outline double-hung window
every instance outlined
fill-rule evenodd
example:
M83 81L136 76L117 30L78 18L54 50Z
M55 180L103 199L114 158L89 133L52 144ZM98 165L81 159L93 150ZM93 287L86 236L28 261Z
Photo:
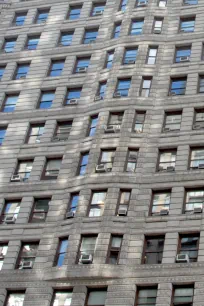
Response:
M56 254L55 263L54 261L54 266L60 267L64 264L66 253L67 255L68 243L68 238L61 238L59 242L58 249Z
M135 172L136 170L137 162L138 154L138 150L130 149L128 149L127 156L126 168L126 172Z
M79 18L80 16L81 11L82 7L83 6L80 5L76 6L70 6L68 19L71 20L75 20Z
M107 258L107 263L116 265L117 263L118 265L120 253L123 237L122 235L111 235L110 243L109 248L109 250Z
M189 262L197 262L199 246L200 235L198 234L181 234L179 238L178 254L184 254L188 256Z
M125 216L127 215L129 203L130 201L131 191L127 190L120 190L119 203L118 202L117 213L118 215Z
M204 128L204 109L196 109L195 112L194 120L193 129L200 129Z
M1 223L6 223L8 219L11 223L15 223L19 213L20 208L21 200L6 200L5 203L1 217Z
M195 24L195 17L192 17L188 18L182 18L180 21L180 27L179 32L189 33L190 32L194 32Z
M95 42L98 35L98 30L96 27L95 29L91 29L85 30L84 38L83 43L86 44L94 43Z
M112 51L108 51L107 53L105 67L106 68L110 69L111 68L113 64L114 54L114 50L110 50Z
M88 134L87 136L94 136L96 131L96 129L98 122L98 115L93 115L95 116L91 116L90 119Z
M42 198L40 199L35 199L34 202L33 209L31 214L30 221L32 223L40 223L45 222L49 208L50 203L51 199L49 198Z
M191 46L184 46L182 47L176 47L175 59L175 63L179 63L188 61L190 60L191 52Z
M49 9L45 10L39 10L37 14L36 20L36 24L41 24L46 23L46 22L48 18L49 13Z
M55 290L54 293L52 306L69 306L71 305L72 297L72 290L64 289L60 290Z
M169 94L170 96L179 95L185 95L187 79L187 77L181 77L179 78L171 78L171 82Z
M100 2L102 3L94 3L93 6L91 14L91 16L98 16L103 14L106 4L105 2Z
M125 50L123 61L123 63L124 65L129 64L134 64L136 60L138 51L138 48L128 48L126 49Z
M128 0L121 0L121 1L120 5L119 10L123 12L125 11L127 6Z
M81 260L83 256L82 255L90 256L91 254L92 259L93 259L96 247L97 241L97 235L92 235L88 236L82 236L81 240L81 244L79 249L78 258L78 262L81 263L82 263L82 260Z
M21 249L19 259L18 257L17 269L32 269L36 258L39 245L39 242L25 242L27 243L23 243Z
M62 73L64 66L65 60L55 60L53 61L52 62L49 74L49 76L60 76Z
M149 97L151 88L152 81L152 77L143 77L142 80L140 92L140 96L145 97Z
M76 213L77 208L79 201L79 193L75 193L71 194L69 203L68 208L68 212L71 212Z
M8 96L7 94L3 105L2 112L13 112L15 109L18 99L19 95L15 94L17 95L13 94L9 94Z
M137 133L142 133L143 131L144 125L146 114L146 112L144 111L136 111L136 113L134 123L133 131Z
M26 292L21 290L19 291L9 291L6 298L6 302L5 306L11 306L15 305L22 306L24 305L25 293Z
M0 66L0 82L4 74L5 70L5 66Z
M92 196L90 206L89 213L89 217L98 217L103 215L104 208L107 192L105 191L94 191L92 194Z
M53 141L64 141L68 140L71 130L72 126L72 121L66 121L64 122L58 122L57 125L54 138L53 137Z
M7 127L0 127L0 145L2 145L6 134Z
M147 63L148 65L152 65L156 63L156 59L158 50L158 47L154 46L156 47L150 46L148 50Z
M5 256L6 256L8 248L8 244L2 243L0 243L0 272L2 269L3 265Z
M204 206L204 190L198 190L194 189L196 190L190 190L186 192L186 195L184 209L184 213L190 213L194 212L195 209L200 209L202 212L202 210Z
M97 94L95 98L95 100L102 100L104 99L107 85L107 81L102 81L104 82L100 82L99 85L97 92Z
M22 26L24 24L27 14L27 12L23 12L21 13L16 13L15 16L13 23L14 26Z
M164 151L160 151L159 156L158 172L159 171L174 171L175 169L176 159L176 155L177 151L175 150L166 150Z
M120 34L121 28L121 22L117 23L114 25L113 38L118 38Z
M133 20L131 25L130 34L131 35L138 35L142 34L144 22L144 19L140 19L142 20Z
M30 126L28 138L27 139L27 143L29 144L40 143L41 136L43 135L44 131L44 123L40 124L33 124Z
M157 287L156 286L152 286L150 287L138 287L137 298L136 302L136 306L156 306L157 291Z
M60 171L62 160L62 158L54 158L52 159L47 159L46 165L42 177L43 180L48 180L57 179L58 176Z
M152 196L152 200L151 215L168 215L169 210L171 201L171 191L155 191Z
M123 119L124 113L122 112L118 113L111 113L110 116L108 124L108 128L109 126L113 127L112 126L116 129L113 130L116 132L116 131L120 131Z
M82 153L80 158L80 162L78 171L78 175L80 175L81 176L86 174L87 167L88 163L89 156L89 152L84 152L86 153Z
M171 113L166 113L165 115L165 119L164 123L163 132L167 132L180 130L182 117L182 112L175 112Z
M55 91L45 91L47 92L42 92L39 105L39 109L47 109L51 107L55 96Z
M162 30L163 22L163 18L156 18L154 19L153 28L153 33L156 34L161 34Z
M144 255L143 262L145 264L161 264L162 262L163 253L165 237L163 236L152 236L148 237L145 237Z
M173 295L173 299L172 306L193 306L194 287L194 285L183 285L179 286L174 286Z
M82 88L71 88L67 90L67 92L65 102L65 106L68 105L72 104L74 100L75 102L79 99L80 99Z
M99 163L100 165L104 165L104 167L108 170L106 171L111 172L112 170L115 154L115 149L113 150L103 150L102 149L100 158Z
M199 85L198 92L200 93L204 93L204 75L200 75L199 78Z
M191 169L204 169L204 148L202 147L203 148L191 149L190 168Z
M90 62L90 57L85 57L87 58L78 58L76 62L75 71L75 73L82 73L86 72Z
M12 53L14 50L16 43L17 38L16 40L16 38L13 38L9 39L5 39L5 40L4 44L3 49L5 53Z
M36 50L40 39L40 36L31 36L33 37L28 37L28 38L25 48L27 50Z
M131 83L131 79L118 79L116 90L114 96L115 97L127 97L128 95Z
M29 71L30 65L31 64L19 64L17 67L17 68L16 72L15 77L14 79L16 80L21 79L25 79Z
M23 181L27 181L29 178L32 170L33 164L33 160L22 160L24 161L19 161L18 164L17 168L14 175L19 175L22 182Z
M73 31L71 32L65 32L61 33L61 35L59 43L60 46L70 46L72 42L74 32Z
M107 289L100 288L94 289L92 288L88 290L87 301L88 302L84 305L87 306L105 306L105 304L107 293Z

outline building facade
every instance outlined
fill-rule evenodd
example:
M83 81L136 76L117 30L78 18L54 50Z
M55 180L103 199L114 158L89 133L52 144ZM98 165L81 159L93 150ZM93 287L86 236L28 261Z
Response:
M116 305L137 306L203 306L204 290L204 231L203 227L204 179L204 63L203 59L204 7L203 0L109 0L105 1L75 0L15 0L0 2L0 201L0 306L112 306Z

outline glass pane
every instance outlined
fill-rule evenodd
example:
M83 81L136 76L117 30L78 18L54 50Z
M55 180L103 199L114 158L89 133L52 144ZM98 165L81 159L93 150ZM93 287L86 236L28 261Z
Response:
M104 204L106 196L106 192L96 192L94 193L93 194L93 195L92 199L91 204Z
M55 295L54 302L53 306L70 306L71 304L72 296L72 292L56 292Z
M68 239L63 239L65 240L61 240L60 245L60 251L59 252L61 253L66 252L68 244Z
M89 306L94 305L94 306L97 305L105 305L106 295L107 297L107 291L103 290L105 291L93 291L89 293L88 304Z
M23 306L24 299L25 295L22 293L14 293L12 294L13 293L9 294L7 304L6 306Z
M112 235L111 247L115 247L120 248L122 240L122 238L121 237L113 236Z

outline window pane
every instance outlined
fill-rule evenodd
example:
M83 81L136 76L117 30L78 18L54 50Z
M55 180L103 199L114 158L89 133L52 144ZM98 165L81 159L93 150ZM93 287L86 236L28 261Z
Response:
M107 297L107 291L93 291L89 293L88 304L89 306L94 305L94 306L97 305L105 305L106 295Z
M60 291L62 292L58 291L60 292L55 292L55 294L53 306L70 306L71 304L72 296L72 292L66 292Z
M25 294L21 293L10 293L8 297L7 305L5 306L23 306L24 298L25 298Z

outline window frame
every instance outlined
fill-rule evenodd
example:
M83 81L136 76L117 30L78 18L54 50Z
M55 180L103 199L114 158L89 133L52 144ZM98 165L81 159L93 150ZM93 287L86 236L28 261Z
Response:
M25 45L24 50L30 51L37 50L38 45L40 40L40 35L36 34L37 35L29 35L27 36L27 40ZM32 40L37 40L37 44L30 44L28 43ZM31 46L35 46L35 48L31 48Z
M190 262L196 262L198 261L198 257L200 241L200 232L195 232L191 233L179 233L179 236L177 248L177 255L182 254L188 254L189 251L191 251L191 249L184 249L182 253L181 242L182 238L189 238L194 237L198 238L195 249L192 251L197 251L197 256L195 261L190 259L190 255L189 258ZM186 251L188 252L185 252Z
M53 102L55 99L56 90L55 89L52 89L48 90L41 90L39 100L37 105L37 109L42 110L46 109L50 109L52 107L53 103ZM51 94L53 95L53 99L51 100L45 100L44 102L43 97L45 95L51 95ZM51 103L47 105L49 105L49 107L40 107L45 103Z
M86 288L88 289L87 292L86 296L85 303L84 305L86 306L90 306L88 303L89 298L90 294L90 292L96 291L100 292L98 291L104 291L108 292L107 287L99 287L95 288L91 287ZM90 305L93 306L105 306L105 304L101 305ZM107 295L106 298L107 300Z
M50 69L49 67L48 75L46 76L51 77L60 77L62 75L65 64L65 59L63 58L61 59L52 59L50 65ZM63 65L62 69L53 69L56 64L63 64ZM55 71L59 71L60 73L56 75L52 75L53 72L57 72Z
M37 258L38 249L39 251L40 240L31 240L27 241L23 240L21 241L21 245L18 256L15 267L15 270L22 270L20 269L19 269L21 261L23 260L21 259L28 258L34 258L33 264L35 263L35 259ZM34 256L32 256L32 252L30 256L22 257L23 249L23 247L26 245L36 245L38 246L36 251L36 255ZM33 266L32 269L30 270L33 270Z
M128 148L126 157L125 168L124 172L129 173L135 173L137 169L138 160L139 148ZM126 170L128 169L128 163L132 163L133 165L133 161L130 161L134 159L129 159L129 157L131 153L131 152L135 152L135 154L137 153L136 161L134 163L135 167L134 165L134 171L130 171Z
M71 45L72 43L73 36L74 34L74 29L73 31L71 30L66 32L65 31L61 31L58 43L58 46L62 47L66 47ZM61 39L63 39L63 35L65 36L66 34L66 36L70 35L71 36L71 40L67 39L69 40L64 40L65 42L65 44L63 44L63 40ZM66 42L69 42L70 40L70 43L66 44Z
M29 144L33 145L37 143L41 143L40 142L40 139L37 138L41 138L41 137L44 133L45 127L45 122L40 122L42 123L31 123L30 122L28 131L27 136L25 142L25 144ZM32 128L36 128L35 127L39 128L39 129L44 127L43 132L41 135L39 132L41 130L38 130L38 133L40 134L32 135L31 136ZM34 143L30 142L32 143L29 143L30 138L34 136L35 138L36 136L36 140L39 140L39 141L35 141Z
M161 163L162 165L169 164L174 164L173 166L171 165L166 167L174 167L174 170L172 168L172 171L176 171L175 170L176 166L177 152L177 148L171 148L169 149L159 149L158 156L157 166L156 168L157 172L168 172L167 168L161 168L160 170ZM169 161L161 162L161 155L166 153L175 153L175 161L171 161L171 160Z
M1 112L6 113L11 113L15 111L17 103L18 103L19 95L21 94L17 93L7 93L9 94L5 94L4 100L2 104L1 111ZM12 98L12 97L16 97L16 103L14 104L5 104L7 103L7 99ZM12 105L12 109L9 111L3 111L7 108L10 109L10 105Z
M67 288L62 287L60 288L54 288L51 301L51 306L54 306L55 299L56 295L56 293L63 293L63 292L67 293L71 292L73 295L73 287L65 287Z
M182 118L182 113L183 113L181 109L181 111L177 110L179 111L170 111L172 112L165 111L163 125L162 132L179 132L181 130ZM175 116L177 115L181 116L180 127L179 129L172 129L171 131L171 129L168 131L163 130L169 128L165 126L167 125L171 125L171 123L167 123L166 120L168 116ZM174 124L173 122L172 125ZM177 122L176 124L178 124Z
M14 26L23 26L25 22L27 15L28 12L27 11L24 11L20 12L15 12L15 14L12 24ZM19 17L24 17L23 21L24 22L20 24L20 25L16 23L18 22L17 19Z
M4 223L4 217L10 215L11 215L17 219L15 220L17 220L20 209L22 199L20 198L16 198L18 199L10 199L12 200L6 199L4 201L3 208L2 208L0 216L0 222L1 224ZM15 209L16 210L17 207L17 213L15 210L13 213L6 213L6 208L8 204L14 204L17 203L17 205ZM19 210L18 208L19 206Z
M138 46L134 47L125 47L123 57L122 63L123 65L127 65L131 63L128 63L128 61L133 61L135 62L131 64L136 64L135 63L138 55ZM126 53L130 51L136 51L136 55L135 58L131 57L132 56L127 56L127 54Z
M144 129L145 122L147 114L147 113L146 109L145 111L141 110L135 110L135 114L133 122L132 132L137 133L135 134L139 134L143 133ZM144 115L144 121L142 123L137 119L137 115ZM137 131L135 127L136 127L136 124L142 124L142 129Z
M47 157L45 162L43 171L41 176L41 180L45 181L48 180L57 180L59 176L60 171L63 159L63 156L57 156L59 157L55 156L57 157ZM46 175L46 173L47 171L49 172L50 170L47 170L47 166L48 166L49 162L51 161L51 162L55 160L61 160L61 162L59 170L57 169L51 169L52 172L53 171L58 171L58 174L56 175Z
M77 211L77 210L79 202L80 196L80 192L72 192L74 193L70 193L70 197L66 213L70 212L74 212L74 215ZM75 197L76 195L78 198L77 204L73 206L72 205L73 198Z
M86 175L87 167L89 163L89 153L91 152L87 151L83 151L85 152L80 152L80 157L78 166L77 170L77 174L75 175L80 176L84 177L82 176ZM83 158L84 156L88 155L88 159L87 164L82 164ZM81 175L81 168L84 167L85 165L85 173L82 173Z
M111 69L113 65L114 61L114 57L115 49L111 49L113 50L109 50L106 52L106 56L104 65L104 69ZM112 59L109 59L109 57L111 57L112 55Z
M189 287L193 288L193 292L192 301L194 298L194 292L195 290L194 283L189 283L187 284L181 284L183 285L177 284L173 285L172 296L171 302L171 306L175 306L180 305L182 306L183 302L182 304L180 303L178 304L177 302L176 304L174 303L175 291L177 288L191 288ZM189 304L189 306L192 306L193 304L193 300L191 303L188 303L184 302L184 305L187 306Z
M126 206L127 208L127 212L128 214L128 209L130 205L130 202L132 193L132 189L120 189L119 192L119 194L117 202L116 210L115 215L118 216L118 212L120 208L120 206ZM129 193L129 196L128 203L124 203L126 202L122 203L121 200L123 192L124 193Z
M70 5L69 7L68 16L67 14L67 19L72 21L73 20L78 20L80 18L82 7L83 5L80 3L79 3L75 5ZM71 11L75 9L75 10L78 9L80 10L78 14L71 14ZM79 16L76 18L71 18L69 17L73 15L74 16Z
M75 65L74 68L73 73L75 74L80 73L83 71L79 71L79 68L85 68L85 71L84 72L87 72L87 70L89 67L91 59L91 56L86 56L82 57L76 57ZM77 65L81 62L79 61L88 61L88 66L84 66L84 64L82 67Z
M61 254L64 254L63 264L64 262L64 260L68 252L69 238L69 236L62 236L64 237L59 237L58 240L58 244L57 249L55 255L54 261L53 263L53 267L61 267L64 265L62 264L63 265L58 265L58 262ZM67 241L67 243L66 250L62 252L60 252L60 251L62 244L63 241Z
M190 44L186 45L176 45L175 48L174 63L177 64L184 62L188 62L190 61L191 51L192 45ZM188 51L189 49L190 53L189 55L185 55L177 56L177 52ZM181 58L184 57L189 57L189 59L184 61L177 61L177 58Z
M21 289L19 290L7 290L5 301L6 302L2 304L5 306L8 306L8 303L10 295L15 294L22 294L24 295L24 299L25 301L26 289ZM23 302L24 304L24 301Z
M150 97L151 93L152 84L153 80L153 76L142 76L142 78L141 83L139 96L143 98L146 98ZM150 81L150 86L148 87L144 87L144 83L147 81ZM143 94L144 91L144 96Z
M96 115L91 115L89 118L89 124L87 132L87 137L93 137L95 135L99 119L99 114L94 114ZM93 121L96 120L96 122L93 126ZM92 131L94 130L94 132L92 135Z
M8 38L4 38L4 41L2 51L5 53L11 53L15 52L16 43L17 41L17 37L12 37ZM6 45L9 43L13 43L13 47L11 48L12 47L6 47ZM7 48L11 51L6 51Z
M177 76L179 77L170 76L170 81L169 92L169 96L183 96L187 93L186 92L188 77L186 76ZM185 87L182 87L182 86L178 88L178 85L175 83L177 83L180 82L182 83L185 82ZM174 83L176 84L175 88L173 87L172 87ZM176 93L177 92L179 93Z
M29 223L37 224L40 223L45 223L46 221L47 216L49 209L49 205L52 200L52 197L44 197L40 198L34 198L34 199L33 203L32 208L29 219ZM41 212L35 211L37 202L43 200L48 200L48 206L47 211ZM40 213L38 214L44 214L45 216L43 220L39 222L33 222L34 216L34 214L38 213L36 214Z
M179 26L178 33L192 33L196 30L195 29L196 16L189 16L187 17L181 17L180 20ZM186 31L183 29L188 28L192 28L189 26L190 27L186 27L182 28L182 23L185 22L191 22L194 21L193 28L193 30L191 31Z
M158 296L158 285L157 285L151 284L153 285L143 286L137 285L136 292L136 301L135 306L140 306L144 305L140 303L141 304L138 304L139 294L140 290L144 289L145 290L151 289L155 289L157 290L157 294ZM156 302L155 300L155 305L153 306L156 306ZM157 296L155 297L157 298Z
M81 234L79 247L78 250L76 260L76 264L77 264L81 263L79 262L82 251L81 252L82 243L84 238L96 238L95 245L93 253L93 258L94 260L94 256L96 249L98 241L98 235L100 234L96 233L98 234ZM98 304L97 306L99 306Z
M129 31L129 35L132 36L136 36L141 35L143 34L145 19L143 18L138 18L136 19L131 19L130 27ZM142 21L142 27L137 27L137 25L134 29L134 22L135 24L139 23L139 25ZM138 34L133 34L131 33L135 31L137 31L136 33Z
M145 235L144 238L144 244L143 248L142 259L141 264L146 265L155 265L162 264L163 255L164 251L165 243L165 234L159 234L155 235ZM158 252L147 252L150 253L154 253L159 254L157 253L162 253L161 263L146 263L146 257L147 241L150 240L154 240L152 239L159 240L159 239L163 240L163 250L160 252L156 251Z
M47 21L49 17L50 9L51 8L45 8L41 9L37 9L37 12L36 16L35 21L34 23L38 25L39 23L39 25L46 24ZM45 14L47 15L46 18L39 18L41 14Z
M185 190L183 202L182 214L187 215L191 214L193 212L194 208L194 204L198 204L198 203L202 205L196 207L200 207L204 208L204 188L198 188L194 187L196 188L185 188ZM192 198L198 198L198 199L198 201L194 202L195 201L189 202L187 202L188 194L189 193L191 192L203 192L203 196L196 196ZM191 204L192 202L193 206L193 210L189 210L185 209L188 207L186 205L190 203ZM200 201L199 199L202 199L203 197L203 201Z
M155 65L157 61L157 56L159 47L155 45L156 46L150 45L149 44L148 49L146 61L146 65ZM151 50L156 50L156 54L155 56L151 56L150 54ZM150 59L154 59L154 63L148 63L149 59L152 60Z
M119 263L121 250L124 237L124 234L120 234L118 233L116 234L111 234L110 236L108 250L106 258L106 264L113 265L118 265ZM121 238L121 240L120 247L112 247L112 242L114 237ZM117 258L116 263L112 263L110 262L110 258L112 253L115 254L116 252Z
M152 190L151 201L149 210L149 214L148 215L152 217L156 216L160 216L160 211L155 213L153 213L153 209L155 206L157 207L163 205L165 208L168 207L168 212L170 209L171 204L172 190L170 189L164 189L162 190ZM154 199L155 195L157 195L158 194L166 194L167 198L169 194L169 197L170 199L168 204L166 204L164 203L159 205L154 205Z
M87 217L91 218L95 218L102 217L103 215L106 203L106 202L108 191L107 189L102 189L100 190L93 190L91 191L91 195L88 207L87 216ZM103 204L92 204L93 199L95 194L99 194L97 193L105 193L104 202ZM95 209L93 208L97 208L99 207L100 209L100 216L90 216L90 215L92 208Z
M21 179L22 182L26 182L25 181L29 180L32 170L33 169L34 159L18 159L17 162L16 167L14 171L14 174L12 175L18 175L22 178ZM30 173L29 171L21 172L19 172L20 166L23 163L32 163L32 167ZM21 177L21 174L21 173L24 174L24 177ZM27 174L29 174L28 176L27 178ZM26 165L25 169L27 167Z
M106 1L103 1L99 2L94 2L92 3L92 7L90 15L90 17L95 17L103 15L103 14L105 10L106 5ZM95 14L94 13L95 8L96 8L99 7L103 7L103 9L101 10L97 10L97 8ZM96 12L100 11L99 12L103 11L102 12L101 14L97 14Z
M122 22L123 21L117 21L119 22L115 22L114 24L112 36L112 39L116 39L119 38L121 30ZM119 30L117 29L119 26Z
M98 27L94 28L85 28L84 30L84 34L82 43L86 45L89 44L95 43L97 39L98 35L99 29ZM87 34L89 36L90 33L96 33L96 35L92 37L88 37L87 38Z

